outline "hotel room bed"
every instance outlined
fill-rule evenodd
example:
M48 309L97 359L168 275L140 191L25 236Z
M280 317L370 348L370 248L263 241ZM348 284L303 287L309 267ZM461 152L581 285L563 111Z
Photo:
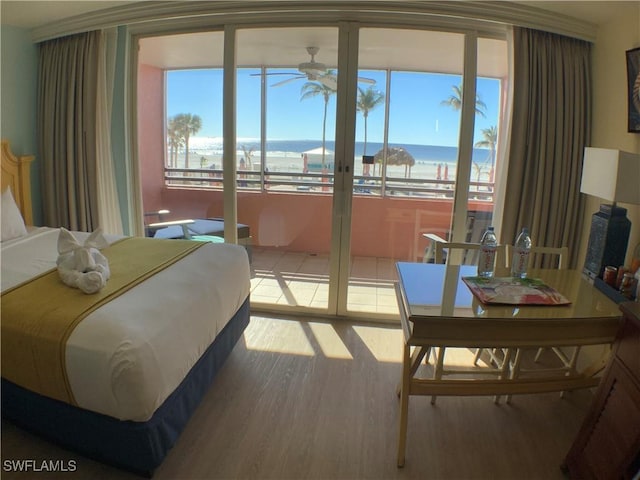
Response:
M2 380L2 415L15 423L90 457L145 475L151 475L174 444L218 371L248 324L250 275L247 254L243 248L235 245L207 243L193 251L95 309L73 328L63 346L63 362L70 392L70 401L40 392L15 380L16 361L6 360L4 344L12 315L20 317L21 312L12 312L2 304L3 353ZM32 228L15 238L5 239L3 219L2 265L2 285L3 299L30 279L56 268L58 229ZM3 141L2 150L3 174L2 187L11 186L19 208L24 209L22 192L15 192L22 183L6 178L5 162L19 162ZM28 348L35 348L29 333L19 332ZM177 240L136 239L143 242L188 242ZM76 232L81 242L89 234ZM118 241L118 237L106 236L110 243Z

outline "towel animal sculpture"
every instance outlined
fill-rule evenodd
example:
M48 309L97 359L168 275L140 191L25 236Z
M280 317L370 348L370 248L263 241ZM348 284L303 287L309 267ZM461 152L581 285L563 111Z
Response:
M58 240L58 252L57 267L61 280L68 286L79 289L86 294L94 294L103 288L110 276L110 271L107 258L98 250L109 245L103 236L100 228L91 234L81 246L73 234L65 228L61 228Z

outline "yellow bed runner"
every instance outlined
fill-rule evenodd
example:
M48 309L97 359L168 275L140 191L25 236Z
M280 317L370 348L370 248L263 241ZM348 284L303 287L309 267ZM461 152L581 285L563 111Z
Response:
M52 270L19 287L3 293L1 299L1 319L2 377L27 389L64 402L75 404L66 373L65 362L66 342L76 325L92 312L107 302L115 298L159 271L169 266L203 245L205 243L183 240L162 240L132 237L115 243L101 251L109 261L111 276L104 288L96 294L87 295L79 290L64 285L60 279L57 270Z

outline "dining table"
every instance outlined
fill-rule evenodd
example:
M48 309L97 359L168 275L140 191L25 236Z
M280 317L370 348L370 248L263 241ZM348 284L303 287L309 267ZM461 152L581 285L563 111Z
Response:
M531 304L525 296L498 303L483 303L464 280L477 276L477 266L397 262L396 293L403 333L402 377L399 383L400 410L397 466L404 467L410 396L507 395L560 392L597 386L600 380L597 374L606 366L607 354L583 365L577 362L569 369L548 370L536 375L513 375L513 359L518 351L543 348L578 349L588 345L611 345L622 322L622 314L617 304L605 295L580 270L560 269L529 270L527 277L545 285L556 296L547 302ZM503 352L502 366L493 368L494 375L446 375L445 352L449 348L484 349ZM510 273L505 269L496 269L494 277L508 280ZM429 361L435 351L436 363L430 368L419 368Z

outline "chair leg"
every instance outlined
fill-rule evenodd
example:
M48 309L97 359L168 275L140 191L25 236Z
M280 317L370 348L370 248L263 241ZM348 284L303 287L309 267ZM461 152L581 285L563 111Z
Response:
M441 380L442 376L446 347L442 346L437 349L436 359L437 358L434 374L434 380ZM431 400L431 404L435 406L436 398L438 398L434 395L432 395Z
M484 349L481 347L479 347L476 352L474 357L473 364L475 366L477 366L477 364L480 359L482 353Z
M534 359L534 362L538 363L540 357L544 350L544 348L539 348Z
M568 359L560 349L556 347L552 347L554 351L563 361L566 360L565 364L567 367L567 371L566 375L568 376L574 373L576 368L577 360L582 346L575 346L574 350L570 359ZM560 398L564 398L565 391L560 391Z
M485 348L483 347L477 350L475 354L473 364L477 367L477 362L481 359L482 353L486 351L489 357L489 361L490 365L495 365L496 369L501 369L503 364L503 360L498 357L496 353L498 349Z
M511 357L513 354L513 348L507 348L504 361L501 375L501 379L505 378L504 376L511 367L511 370L509 375L509 379L514 379L518 378L522 354L522 350L519 348L516 349L516 353L513 365L511 365ZM513 395L509 394L506 397L506 403L509 404ZM499 395L497 398L499 399Z

